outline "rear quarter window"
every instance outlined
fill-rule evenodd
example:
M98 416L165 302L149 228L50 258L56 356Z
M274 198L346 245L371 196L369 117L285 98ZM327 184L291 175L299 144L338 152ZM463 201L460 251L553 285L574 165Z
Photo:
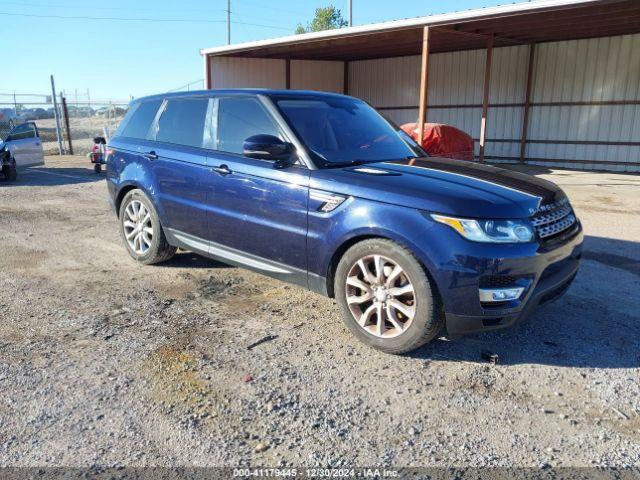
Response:
M126 137L143 139L147 137L150 127L162 102L162 99L156 100L144 101L135 106L123 121L121 128L116 134L117 135Z

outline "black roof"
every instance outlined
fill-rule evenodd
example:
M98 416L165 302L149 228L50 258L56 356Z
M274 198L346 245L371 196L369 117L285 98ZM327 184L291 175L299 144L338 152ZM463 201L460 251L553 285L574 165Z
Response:
M349 97L345 95L335 93L306 90L291 90L277 89L255 88L238 88L234 89L214 89L204 90L175 92L158 94L137 98L132 103L148 100L169 98L176 97L193 97L218 95L222 94L226 95L241 94L273 96L289 96L293 97L308 96L319 98L334 97Z

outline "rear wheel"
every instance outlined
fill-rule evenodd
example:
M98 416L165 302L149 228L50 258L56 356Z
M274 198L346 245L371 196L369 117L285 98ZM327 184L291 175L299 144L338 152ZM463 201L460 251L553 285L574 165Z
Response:
M410 351L433 339L443 326L440 301L434 286L423 268L410 251L392 241L381 239L369 239L354 245L343 255L336 269L334 290L347 327L364 343L384 352L398 354Z
M137 261L144 264L155 264L169 260L176 253L176 247L170 245L165 236L157 213L152 203L142 190L135 189L126 194L121 204L119 215L121 237L130 255Z

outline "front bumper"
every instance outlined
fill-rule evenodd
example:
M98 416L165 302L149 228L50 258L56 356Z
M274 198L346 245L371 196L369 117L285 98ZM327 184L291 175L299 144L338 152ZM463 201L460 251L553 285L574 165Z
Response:
M509 327L530 315L538 306L554 301L567 291L578 271L582 250L583 233L579 223L576 231L561 243L546 249L540 246L528 250L524 247L499 256L496 250L487 250L488 247L475 245L463 255L459 254L455 256L457 262L451 262L438 283L443 299L447 332L452 336ZM485 278L513 278L526 288L520 300L496 304L482 304L478 293Z
M568 289L577 273L579 265L579 257L570 260L562 270L538 283L529 298L525 300L522 308L516 312L501 312L497 310L481 316L468 316L452 314L445 314L447 332L451 335L460 335L509 327L529 316L539 306L553 301L561 297Z

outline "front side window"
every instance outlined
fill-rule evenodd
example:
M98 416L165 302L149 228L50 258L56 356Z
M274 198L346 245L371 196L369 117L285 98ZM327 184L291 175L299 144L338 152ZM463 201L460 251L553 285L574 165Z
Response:
M154 100L142 102L134 109L130 113L130 117L123 120L122 130L117 131L115 135L121 135L127 137L142 139L146 138L151 125L162 102L160 98L159 100Z
M373 161L381 161L419 156L419 152L411 148L401 137L397 130L369 105L358 99L333 97L321 98L302 97L298 98L282 97L275 101L288 123L305 144L317 163L323 166L330 166L334 163L338 164Z
M249 97L224 97L219 99L218 114L218 142L217 149L221 151L239 154L243 154L243 143L250 136L261 134L272 135L283 139L277 126L257 98Z
M210 103L208 98L193 98L191 99L173 99L169 100L158 122L158 127L156 139L158 141L181 145L196 147L205 147L207 142L208 135L205 134L205 128L208 108Z

